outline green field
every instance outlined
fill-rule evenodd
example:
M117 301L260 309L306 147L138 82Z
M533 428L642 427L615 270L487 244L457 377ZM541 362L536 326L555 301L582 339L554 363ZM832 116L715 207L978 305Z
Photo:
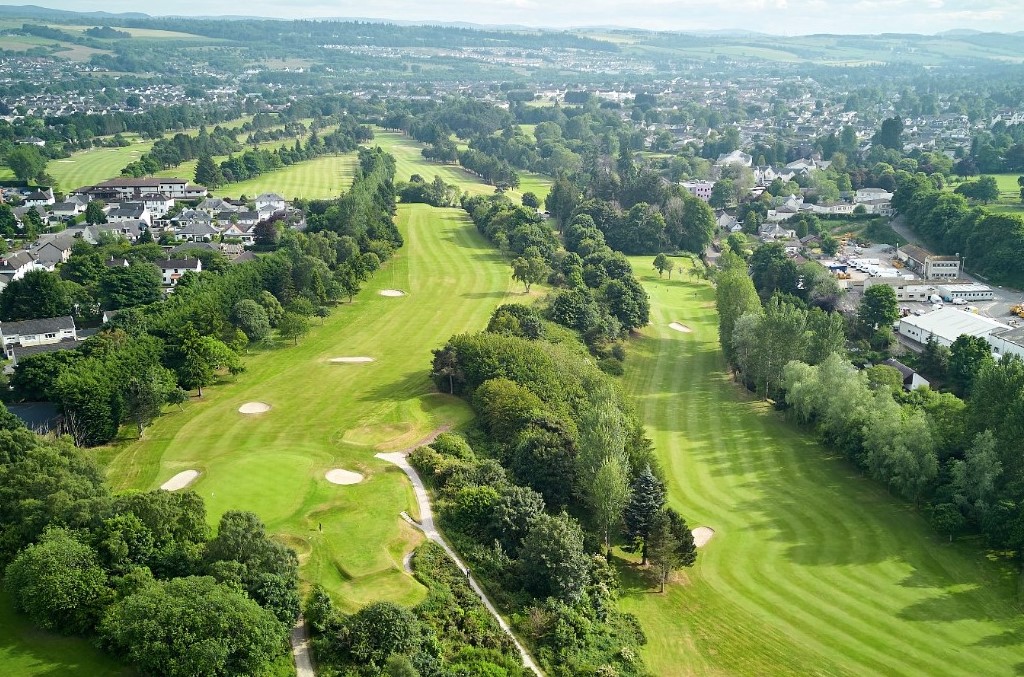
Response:
M1009 213L1024 214L1024 206L1020 198L1020 187L1016 181L1021 175L1017 173L1004 173L987 175L995 178L999 189L999 197L998 201L983 206L985 210L998 213ZM948 184L944 190L953 191L958 187L959 182ZM977 180L977 176L967 180Z
M644 655L656 675L870 675L1009 675L1024 672L1024 620L1014 599L1017 575L986 560L974 544L949 544L934 534L920 517L761 403L744 394L729 379L718 344L713 288L679 273L672 281L658 279L647 256L631 260L652 300L652 323L633 344L624 382L643 418L667 475L670 502L694 526L707 525L717 532L681 583L662 596L626 566L623 608L637 614L650 639ZM682 334L667 326L678 321L694 331Z
M124 135L134 141L130 146L118 148L95 148L75 153L69 158L50 161L47 165L47 171L56 181L59 187L66 192L82 186L96 184L109 179L119 177L122 169L129 164L137 160L152 148L153 141L142 141L135 137Z

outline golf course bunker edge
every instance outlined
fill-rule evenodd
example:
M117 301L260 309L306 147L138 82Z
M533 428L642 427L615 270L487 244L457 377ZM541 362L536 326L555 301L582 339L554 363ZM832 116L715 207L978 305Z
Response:
M406 292L396 289L384 289L379 291L379 295L387 297L401 297L406 296Z
M366 356L353 356L349 357L339 357L331 358L327 361L334 364L351 364L370 363L375 361L374 358Z
M271 405L261 402L247 402L239 407L238 412L244 414L258 414L267 412L271 409Z
M162 484L160 488L167 491L177 491L185 488L198 478L200 471L192 469L180 472Z
M348 485L357 484L363 481L364 477L362 474L344 469L337 468L327 471L325 477L329 483L340 485Z
M715 532L712 528L705 526L700 526L693 529L691 533L693 537L695 546L699 548L707 544L715 534Z

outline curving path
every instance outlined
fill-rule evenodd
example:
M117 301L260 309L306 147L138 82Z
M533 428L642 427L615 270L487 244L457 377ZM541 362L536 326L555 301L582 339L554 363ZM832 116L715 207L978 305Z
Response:
M313 667L310 649L309 650L310 639L308 627L304 618L300 615L295 625L292 630L290 639L296 670L296 677L315 677L316 673Z
M427 538L441 546L458 567L467 577L470 586L497 621L502 630L509 636L520 653L524 666L538 676L544 675L540 669L473 577L470 571L437 530L433 519L429 495L418 473L408 462L406 457L410 449L387 453L377 453L376 457L394 464L403 470L412 482L420 514L419 523L403 512L402 516L407 522L423 531ZM445 430L438 430L422 444L428 444Z

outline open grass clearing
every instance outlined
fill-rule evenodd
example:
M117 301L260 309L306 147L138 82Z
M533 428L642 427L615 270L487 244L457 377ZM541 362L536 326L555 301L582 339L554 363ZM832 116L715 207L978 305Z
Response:
M245 181L226 185L210 192L219 197L239 197L243 195L251 197L267 192L274 192L286 198L326 199L336 197L349 188L358 163L357 153L353 152L339 155L324 156L279 169ZM279 147L282 142L275 142L275 147Z
M623 565L623 609L637 613L650 641L643 654L654 674L1011 675L1024 671L1024 620L1015 601L1016 572L990 562L972 543L949 543L932 532L923 519L762 403L749 397L730 381L719 347L713 289L704 282L659 279L649 268L649 257L636 257L631 262L652 300L652 322L633 343L624 382L645 422L667 475L669 502L694 525L714 525L715 538L702 549L695 567L685 572L689 583L671 586L664 595L653 593L653 585L634 566ZM683 321L695 331L686 335L667 328L671 320Z

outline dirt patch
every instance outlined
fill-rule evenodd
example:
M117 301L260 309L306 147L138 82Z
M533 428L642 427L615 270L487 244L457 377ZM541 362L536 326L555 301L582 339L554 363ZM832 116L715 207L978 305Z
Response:
M340 485L348 485L357 484L363 481L364 477L362 474L351 471L336 468L328 471L325 476L328 482Z
M714 535L715 533L712 528L704 526L693 528L692 533L696 547L702 547L708 543Z
M366 363L373 362L375 358L363 356L357 356L353 357L343 357L331 358L329 362L338 364L357 363Z
M255 414L264 413L270 410L271 406L265 403L259 402L248 402L239 407L238 412L244 414Z
M160 486L161 490L172 491L177 491L183 489L192 483L201 473L197 470L187 470L179 473Z
M685 333L692 333L692 329L687 326L677 322L673 322L668 325L673 330Z
M406 295L405 291L394 289L384 289L379 292L380 296L391 297L401 297Z

